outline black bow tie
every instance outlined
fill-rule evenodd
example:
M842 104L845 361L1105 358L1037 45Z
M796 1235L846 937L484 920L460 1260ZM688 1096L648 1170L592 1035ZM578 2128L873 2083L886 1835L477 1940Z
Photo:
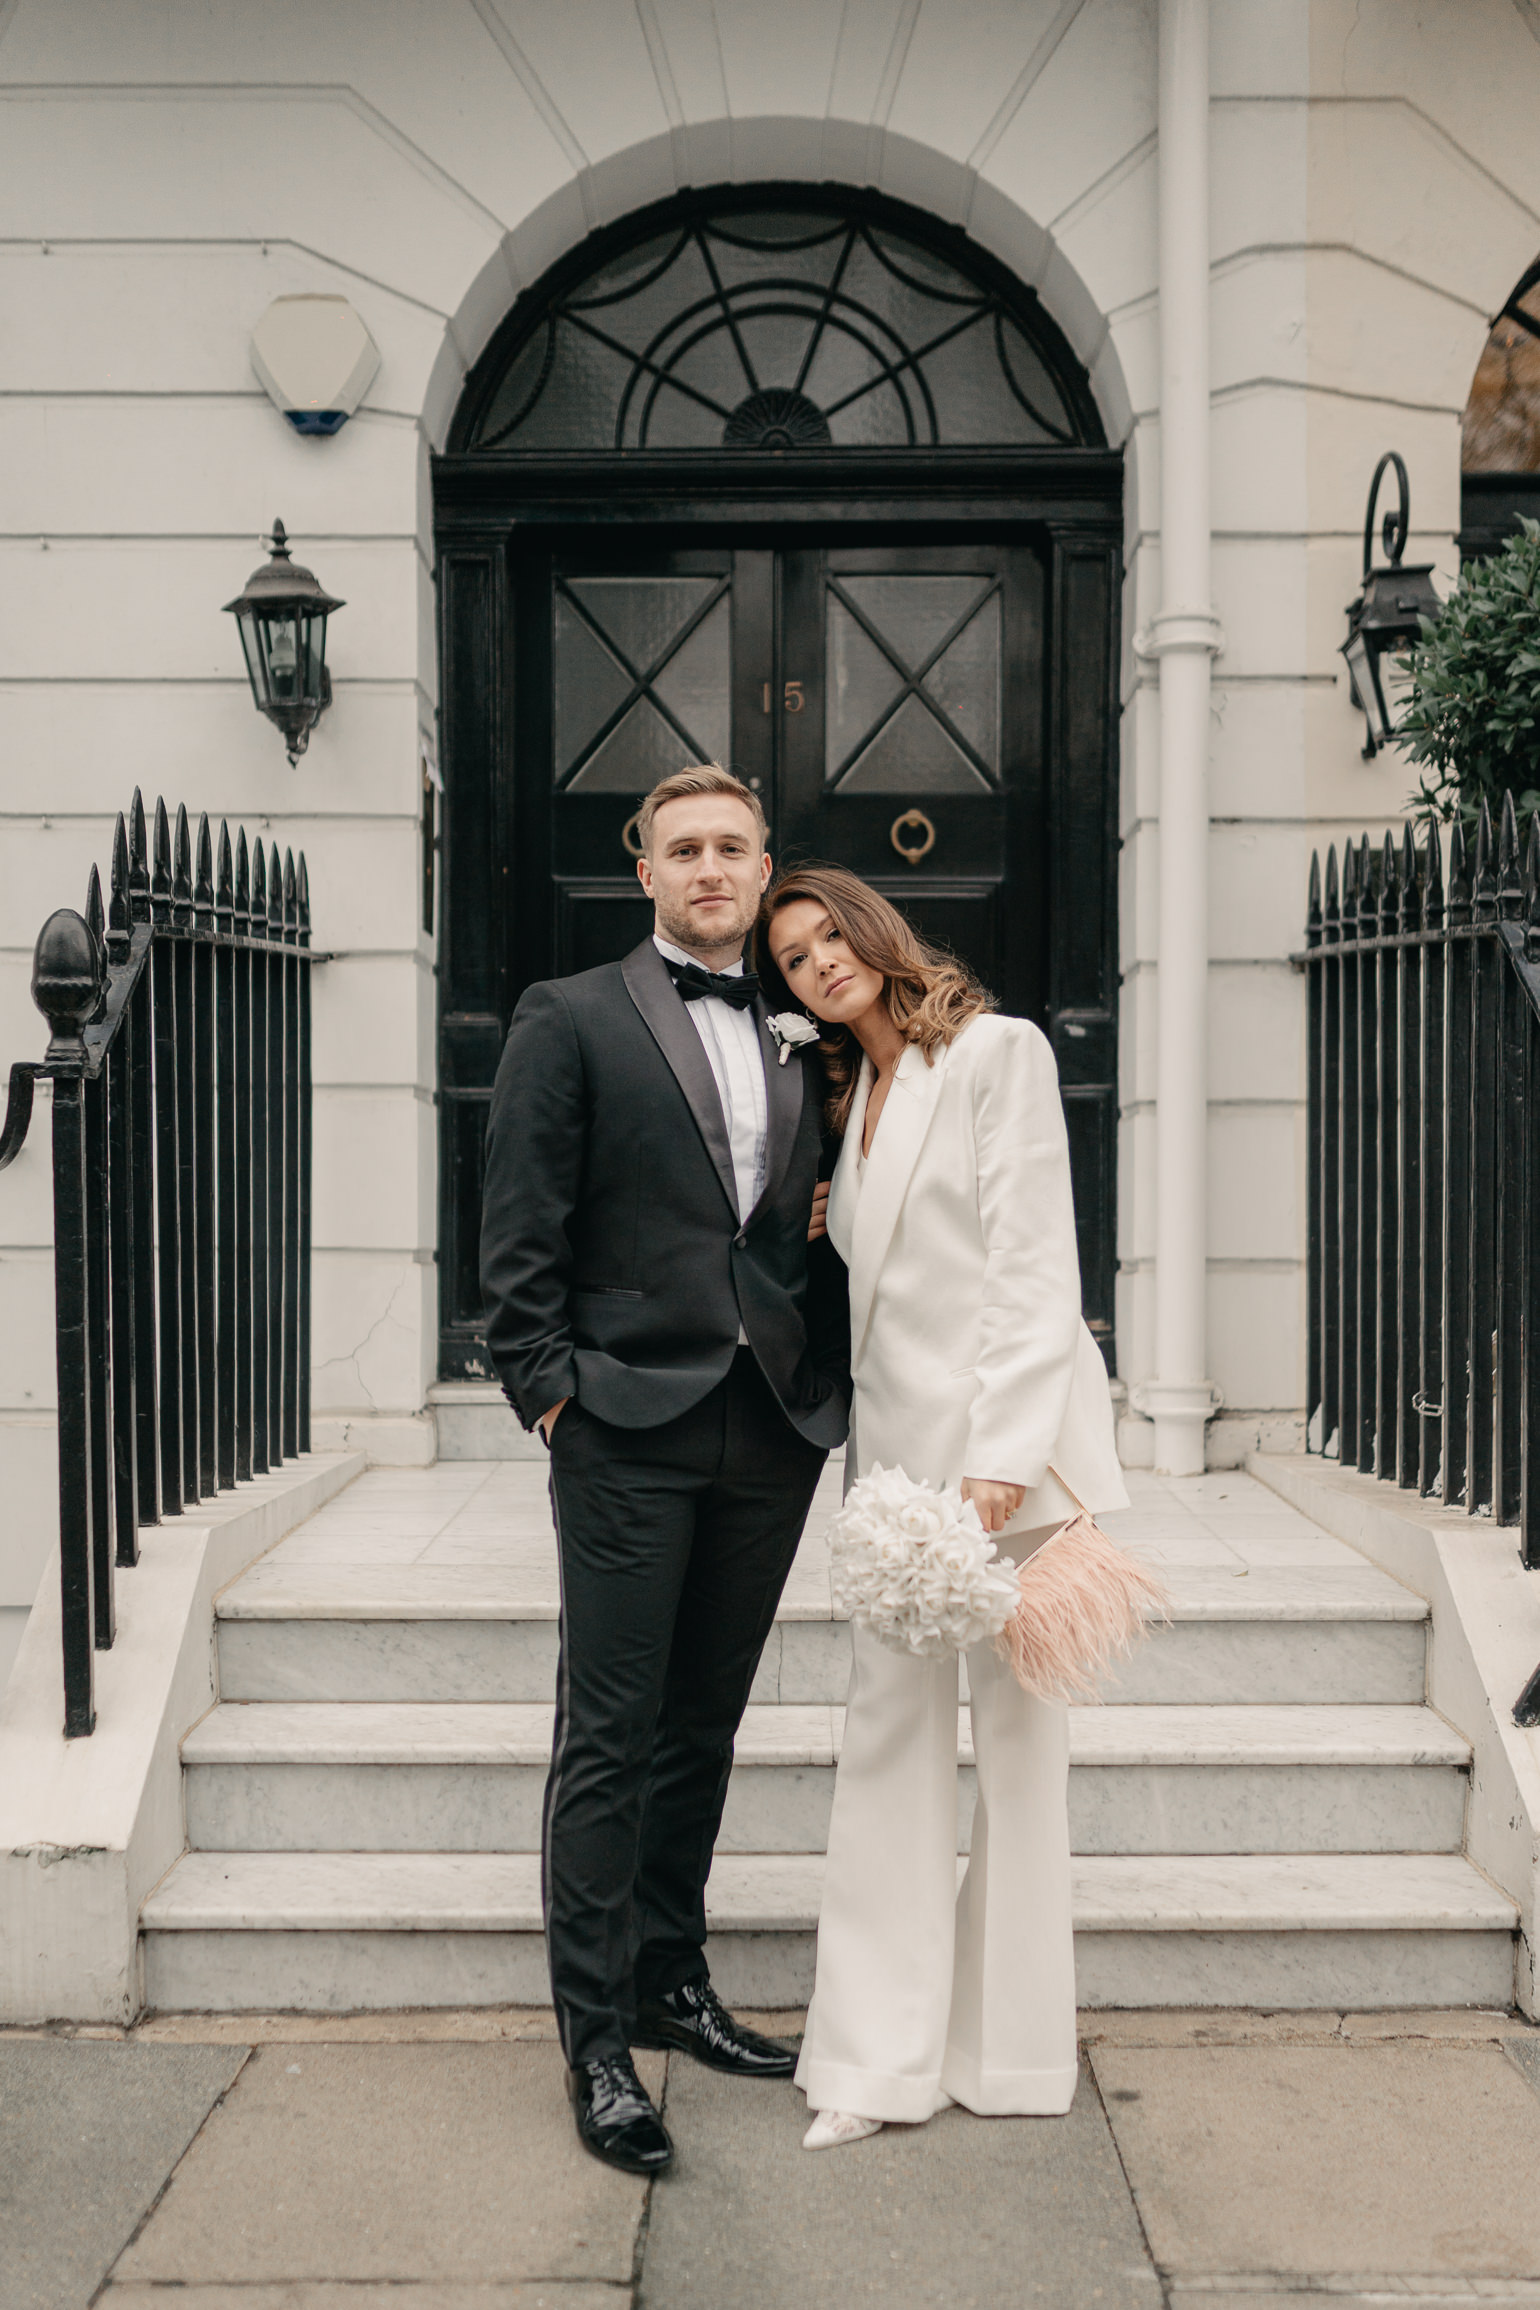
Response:
M710 972L694 962L681 964L665 958L676 988L686 1003L709 997L720 999L735 1008L749 1009L760 993L760 983L756 975L747 971L734 975Z

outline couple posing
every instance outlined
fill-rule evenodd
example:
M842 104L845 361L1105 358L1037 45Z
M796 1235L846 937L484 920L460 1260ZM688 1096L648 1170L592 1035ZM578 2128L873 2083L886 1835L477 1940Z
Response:
M563 1595L556 1726L544 1821L544 1904L553 1996L579 2136L596 2155L633 2173L665 2171L672 2144L632 2065L632 2047L671 2048L743 2077L796 2077L814 2114L806 2146L824 2148L959 2103L981 2114L1066 2112L1077 2075L1063 1707L1027 1697L988 1644L967 1655L979 1787L970 1864L957 1891L957 1663L899 1656L858 1629L819 1927L816 1988L800 2057L737 2023L707 1974L704 1895L741 1717L826 1455L850 1433L850 1474L881 1462L938 1484L960 1482L1005 1556L1020 1560L1075 1512L1124 1505L1103 1362L1083 1325L1066 1140L1053 1057L1036 1028L997 1015L961 965L924 947L889 903L841 868L772 873L757 796L714 765L664 779L640 810L641 882L655 909L655 934L621 963L529 988L516 1007L492 1099L484 1193L482 1263L490 1352L513 1407L548 1442ZM788 1044L770 1020L794 1008L820 1031ZM827 1128L841 1141L831 1184L817 1184ZM767 995L742 958L754 926Z

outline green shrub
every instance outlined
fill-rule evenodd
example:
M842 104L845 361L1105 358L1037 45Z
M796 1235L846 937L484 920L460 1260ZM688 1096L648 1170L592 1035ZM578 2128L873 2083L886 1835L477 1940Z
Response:
M1504 791L1512 788L1521 817L1540 806L1540 522L1527 518L1498 554L1466 567L1438 622L1423 621L1423 638L1399 664L1411 680L1395 730L1396 741L1422 769L1420 785L1407 807L1429 818L1475 820L1484 797L1496 818Z

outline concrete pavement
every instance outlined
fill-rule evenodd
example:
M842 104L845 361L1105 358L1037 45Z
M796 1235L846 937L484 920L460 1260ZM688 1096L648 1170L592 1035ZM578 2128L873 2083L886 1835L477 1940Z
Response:
M1361 2310L1414 2300L1425 2310L1540 2310L1540 2031L1503 2014L1086 2014L1081 2089L1067 2121L976 2120L959 2111L815 2158L800 2151L804 2103L789 2085L746 2086L663 2056L641 2057L679 2145L677 2172L654 2189L605 2171L578 2150L565 2110L561 2059L547 2014L504 2011L342 2017L164 2017L128 2033L0 2032L0 2310L369 2310L842 2310L871 2301L901 2310L979 2310L1003 2303L1052 2310L1308 2310Z

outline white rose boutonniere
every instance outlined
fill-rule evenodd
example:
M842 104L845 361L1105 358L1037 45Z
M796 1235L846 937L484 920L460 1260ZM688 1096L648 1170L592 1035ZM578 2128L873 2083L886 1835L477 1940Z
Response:
M792 1051L817 1042L819 1035L818 1027L798 1011L768 1015L767 1024L779 1047L778 1063L784 1067Z

